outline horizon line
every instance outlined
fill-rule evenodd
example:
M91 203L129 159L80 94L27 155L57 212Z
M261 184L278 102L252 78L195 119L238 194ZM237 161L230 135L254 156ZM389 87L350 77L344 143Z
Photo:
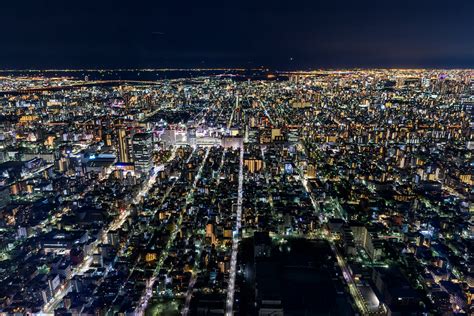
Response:
M193 68L195 67L185 68L181 67L171 68L163 67L165 68L137 68L133 67L127 68L117 67L119 68L43 68L45 69L37 68L10 68L0 69L0 72L52 72L56 71L73 72L113 71L142 71L146 72L161 71L239 71L271 71L283 73L306 72L329 71L347 71L370 70L433 70L444 71L442 70L451 71L474 71L474 68L468 68L432 67L333 67L327 67L294 69L290 70L266 67L257 67L247 68L237 67Z

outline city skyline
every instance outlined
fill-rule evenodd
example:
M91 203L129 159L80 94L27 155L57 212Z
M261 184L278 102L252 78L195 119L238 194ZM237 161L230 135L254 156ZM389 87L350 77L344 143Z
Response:
M474 55L474 0L293 0L205 0L201 1L123 0L20 0L0 2L0 278L0 316L463 316L474 315Z
M473 288L474 190L473 135L474 79L472 70L416 70L370 69L343 71L319 71L275 73L262 71L103 71L3 72L0 80L0 315L114 316L195 315L283 316L289 314L363 316L472 314Z

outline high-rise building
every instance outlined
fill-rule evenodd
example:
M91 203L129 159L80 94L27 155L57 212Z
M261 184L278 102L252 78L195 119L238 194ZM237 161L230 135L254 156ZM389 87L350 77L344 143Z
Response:
M152 163L152 153L153 147L152 134L148 133L138 133L133 136L132 141L133 156L136 170L139 172L148 172L151 167Z
M105 137L105 145L110 147L111 145L112 147L112 138L111 134L106 134Z
M119 137L118 141L119 153L119 161L122 162L130 162L130 159L128 153L128 148L127 133L122 127L118 132L118 137Z
M189 145L191 146L195 146L196 144L196 129L194 128L189 128L187 131L187 140Z
M271 133L271 138L273 142L275 140L282 136L281 131L281 129L279 128L272 128Z
M315 164L309 163L306 170L306 177L309 179L314 179L316 176L316 169L314 165Z
M251 173L259 172L262 168L263 164L263 161L254 157L246 157L244 160L244 165L249 169L247 170Z
M119 129L118 134L118 140L119 158L119 162L123 162L127 163L130 162L128 152L128 146L127 142L126 131L123 129Z

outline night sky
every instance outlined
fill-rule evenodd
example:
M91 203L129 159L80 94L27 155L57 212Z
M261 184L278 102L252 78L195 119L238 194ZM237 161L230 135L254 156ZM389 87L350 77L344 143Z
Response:
M376 0L334 0L322 1L316 0L260 1L256 0L184 1L168 0L142 1L102 0L88 1L0 0L0 24L1 30L0 69L36 68L72 68L199 67L203 68L222 67L269 67L273 69L292 69L358 67L419 67L474 68L474 0Z

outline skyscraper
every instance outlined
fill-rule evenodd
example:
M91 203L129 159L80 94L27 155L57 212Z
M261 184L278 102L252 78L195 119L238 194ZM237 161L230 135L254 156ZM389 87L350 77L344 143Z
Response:
M133 156L136 170L139 172L148 172L151 167L152 157L153 142L152 141L152 133L138 133L133 136L132 140L132 144Z
M127 163L130 162L128 152L128 147L125 129L119 129L118 133L119 161Z

